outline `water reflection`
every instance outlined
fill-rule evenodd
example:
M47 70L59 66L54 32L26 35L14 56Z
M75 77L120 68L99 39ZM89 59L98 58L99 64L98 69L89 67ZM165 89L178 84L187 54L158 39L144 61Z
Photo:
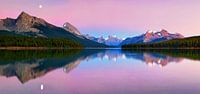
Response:
M85 59L88 56L94 53L98 52L99 51L94 51L86 53L85 51L75 50L27 50L29 51L24 50L10 51L2 50L0 56L0 75L8 77L11 77L16 76L22 84L30 80L44 75L49 72L58 68L65 67L65 71L68 72L79 64L80 61Z
M184 58L178 57L173 57L160 54L155 54L157 53L151 54L153 53L149 53L143 52L145 53L136 53L126 54L127 59L128 58L132 58L137 59L142 61L148 65L151 66L156 65L154 64L161 66L159 67L163 67L169 64L170 63L177 63L181 62Z
M27 82L30 80L43 76L49 72L56 69L61 68L63 68L64 73L68 73L75 68L84 60L88 61L93 59L98 58L102 60L107 59L111 61L115 62L119 59L129 59L140 60L150 66L152 66L156 64L162 67L166 66L170 63L178 63L182 61L185 58L200 60L199 54L195 54L199 52L197 51L184 51L184 55L182 51L180 51L181 55L180 56L175 53L175 54L164 51L164 53L160 52L162 51L157 52L153 51L152 52L148 51L144 51L122 50L96 50L92 49L94 50L27 50L29 51L23 50L13 51L1 50L0 57L0 74L1 76L12 77L14 76L18 78L18 79L22 84Z

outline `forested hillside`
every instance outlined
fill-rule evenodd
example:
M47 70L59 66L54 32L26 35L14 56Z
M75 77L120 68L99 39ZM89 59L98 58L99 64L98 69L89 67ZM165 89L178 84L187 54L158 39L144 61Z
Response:
M175 39L167 41L160 42L154 43L134 44L123 45L122 48L125 49L144 49L142 48L147 49L152 49L163 48L167 48L165 49L169 48L170 50L170 48L174 49L178 48L177 49L181 48L179 49L184 48L182 49L187 48L200 48L200 36L195 36L197 37L192 37L180 39Z
M77 42L73 41L69 39L63 38L44 38L40 37L34 38L36 37L21 36L5 35L0 35L0 47L57 47L62 48L60 47L65 48L83 48L83 45L82 45Z

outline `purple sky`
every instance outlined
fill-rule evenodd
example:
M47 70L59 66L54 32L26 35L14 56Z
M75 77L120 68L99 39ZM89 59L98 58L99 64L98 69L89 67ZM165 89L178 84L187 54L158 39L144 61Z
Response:
M185 36L189 36L200 35L200 0L83 0L25 0L2 0L0 4L0 19L8 17L16 18L22 10L32 15L42 18L51 23L55 25L60 26L65 22L69 22L76 26L83 34L90 34L96 36L101 36L116 35L121 38L129 36L133 36L144 33L148 30L156 30L165 29L173 33L180 33ZM38 7L42 4L42 8Z

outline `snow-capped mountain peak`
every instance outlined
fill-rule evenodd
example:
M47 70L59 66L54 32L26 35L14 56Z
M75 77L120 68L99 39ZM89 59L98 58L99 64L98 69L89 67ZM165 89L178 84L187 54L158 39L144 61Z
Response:
M145 43L152 42L156 42L170 40L172 39L183 38L184 36L178 33L174 34L168 32L167 30L162 29L159 31L148 30L146 33L139 36L134 37L125 39L121 44L121 45L128 44Z
M111 46L118 46L123 40L119 38L115 35L113 36L109 36L106 38L105 38L102 36L98 38L91 36L87 34L84 36L88 39L95 41L99 43L101 43Z
M85 35L85 37L88 39L101 43L111 46L118 46L128 44L144 43L155 42L157 42L169 40L174 39L180 38L184 38L184 36L178 33L173 34L168 32L167 30L163 29L159 30L161 31L149 30L145 33L139 36L123 39L116 37L118 36L112 35L114 36L109 36L106 38L100 37L98 38L87 35L89 34Z

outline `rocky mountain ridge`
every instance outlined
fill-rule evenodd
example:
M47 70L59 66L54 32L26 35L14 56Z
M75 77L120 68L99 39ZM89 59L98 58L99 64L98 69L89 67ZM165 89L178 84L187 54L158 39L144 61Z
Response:
M119 45L123 40L115 36L108 36L108 38L106 38L102 37L102 36L98 38L91 36L87 34L85 36L86 38L91 40L94 41L99 42L97 43L102 43L109 46L119 46Z
M65 27L58 27L49 23L44 20L40 18L38 18L34 16L32 16L24 12L23 12L15 19L10 18L2 19L0 21L0 31L6 31L9 33L17 34L25 36L37 37L54 38L63 38L74 41L83 45L86 47L106 47L106 45L98 43L94 41L92 41L86 38L82 35L81 34L78 30L78 29L74 27L74 26L69 23L65 23L64 26Z
M174 34L170 33L166 30L162 29L161 31L157 31L153 32L152 30L147 31L146 33L139 36L128 38L125 39L121 44L121 45L130 44L146 43L157 42L169 40L174 39L184 38L184 36L178 33Z

